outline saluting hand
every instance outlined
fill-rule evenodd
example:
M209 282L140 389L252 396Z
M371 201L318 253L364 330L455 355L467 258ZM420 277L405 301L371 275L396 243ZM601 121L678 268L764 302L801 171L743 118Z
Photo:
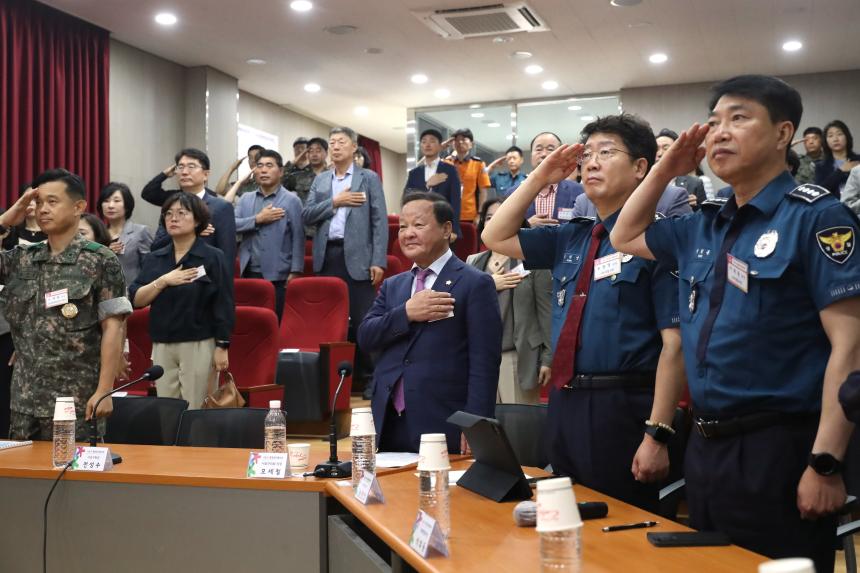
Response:
M447 318L454 309L454 299L448 292L440 292L427 289L415 293L406 303L405 308L409 322L427 322Z
M694 123L689 129L681 133L678 138L663 155L659 162L655 164L655 169L659 169L661 173L664 173L673 177L687 174L695 170L704 158L706 151L702 145L711 127L706 124Z
M27 208L38 196L38 189L29 188L0 218L0 223L7 227L15 226L20 224L25 220Z

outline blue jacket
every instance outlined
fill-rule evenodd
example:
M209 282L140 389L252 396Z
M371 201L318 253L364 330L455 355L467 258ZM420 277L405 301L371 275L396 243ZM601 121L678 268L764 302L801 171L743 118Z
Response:
M254 240L258 240L260 272L266 280L275 281L285 280L290 273L299 273L303 272L305 236L302 221L302 204L298 196L281 187L273 194L272 200L265 200L258 210L255 202L263 196L258 189L253 192L244 193L240 198L235 210L236 230L243 235L239 248L240 270L244 272L251 259ZM277 221L261 226L256 224L255 217L259 210L268 205L285 210L285 216Z
M553 219L558 219L558 210L561 208L573 208L577 198L584 193L583 186L576 182L565 179L558 183L558 187L556 193L556 197L553 215ZM525 218L528 219L536 214L534 201L528 208Z
M409 425L409 437L416 453L423 433L446 433L449 452L459 452L460 429L445 420L458 409L482 416L494 416L501 352L502 324L494 282L490 276L452 256L434 282L433 290L450 292L455 300L454 316L431 323L409 323L404 305L410 297L414 275L410 270L384 280L375 302L358 329L358 344L365 352L378 353L375 368L372 407L377 436L381 435L385 422L386 408L396 381L402 377L405 385L406 418Z
M442 195L451 205L454 212L453 232L457 235L461 236L459 220L461 197L461 184L456 167L440 159L437 169L437 173L445 173L448 177L446 181L429 189L431 191ZM408 190L426 190L425 176L424 171L425 166L422 164L409 171L407 181L404 189L404 193Z

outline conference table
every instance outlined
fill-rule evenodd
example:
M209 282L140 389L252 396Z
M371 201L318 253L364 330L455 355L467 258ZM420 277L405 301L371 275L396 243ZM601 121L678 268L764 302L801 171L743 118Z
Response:
M399 469L379 469L378 477L386 503L359 504L347 482L303 477L280 479L246 479L249 449L113 445L111 450L122 455L125 461L106 472L67 471L54 492L48 512L48 571L190 572L223 573L270 571L350 573L418 571L423 572L539 571L539 538L534 528L518 528L512 520L513 503L496 503L457 486L451 488L452 532L449 542L450 556L431 555L423 559L407 545L418 504L418 481L414 465ZM609 506L609 516L584 523L583 571L752 572L766 558L736 547L656 549L647 542L644 529L602 534L601 526L654 519L662 523L648 531L675 531L688 529L580 486L574 486L578 501L605 501ZM46 497L59 471L50 467L51 443L0 451L0 572L27 573L41 571L43 509ZM311 442L310 468L329 456L326 443ZM459 459L453 467L465 469L470 461ZM349 459L349 451L339 451L340 459ZM540 470L526 469L530 475L541 475Z

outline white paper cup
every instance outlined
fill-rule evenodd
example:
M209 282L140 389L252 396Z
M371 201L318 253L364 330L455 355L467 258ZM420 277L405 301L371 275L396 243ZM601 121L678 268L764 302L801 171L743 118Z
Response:
M815 573L814 564L812 560L805 558L787 558L767 562L760 564L758 568L758 573Z
M431 471L446 470L450 469L450 464L448 456L446 435L441 433L436 434L422 434L420 443L418 467L418 471Z
M371 408L368 407L352 408L352 413L350 431L350 437L356 437L361 436L376 435L372 412Z
M309 463L310 443L292 443L287 445L290 466L291 470L303 470L308 467Z
M55 405L55 410L53 420L56 421L72 421L76 420L75 406L73 397L57 397Z
M548 532L568 530L582 525L582 523L571 482L567 476L553 479L537 481L537 507L536 530L540 532Z

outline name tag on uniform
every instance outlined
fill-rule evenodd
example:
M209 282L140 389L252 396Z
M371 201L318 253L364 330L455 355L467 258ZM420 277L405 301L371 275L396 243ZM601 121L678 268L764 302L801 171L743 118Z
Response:
M736 287L746 294L748 290L749 268L748 264L728 253L727 258L727 276L728 282Z
M195 279L196 280L204 276L207 274L204 266L202 265L198 267L197 268L197 275Z
M558 220L569 221L573 218L573 208L558 208Z
M45 308L48 309L59 306L64 305L68 303L68 288L57 290L45 294Z
M599 258L594 261L594 281L600 280L609 276L616 275L621 272L622 257L621 253L616 252L606 256Z

